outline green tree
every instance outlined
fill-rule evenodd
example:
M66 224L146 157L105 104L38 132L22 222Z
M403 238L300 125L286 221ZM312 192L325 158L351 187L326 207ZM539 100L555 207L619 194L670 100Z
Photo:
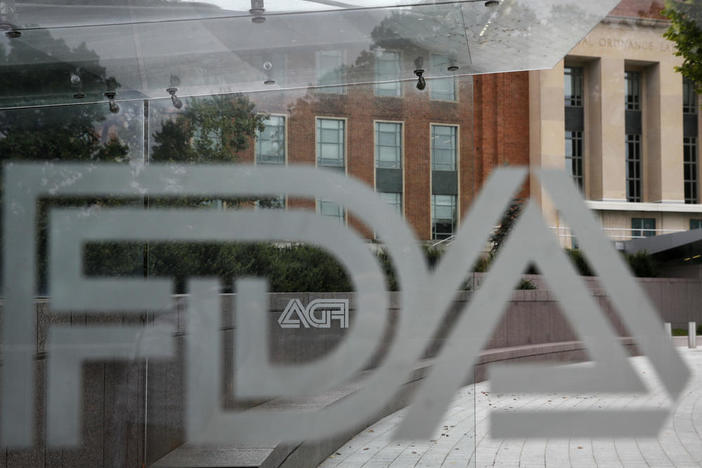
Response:
M155 144L151 156L152 161L201 163L206 162L234 162L238 160L238 153L248 148L256 133L264 129L264 121L268 116L255 112L255 105L246 96L238 95L231 96L219 95L189 100L184 111L172 116L165 117L161 124L161 129L153 135Z
M664 36L676 44L676 50L675 54L683 58L683 65L675 68L685 77L696 83L698 92L702 92L702 8L698 0L667 0L663 14L671 20L671 24Z
M125 128L120 125L112 125L118 119L127 117L110 113L107 104L80 104L80 99L72 106L52 106L79 90L88 96L101 98L107 87L118 88L120 84L106 75L106 71L99 63L99 56L82 44L74 48L70 47L62 40L56 39L46 30L33 31L35 41L42 44L41 49L30 46L25 40L9 41L7 49L0 47L0 107L12 107L13 109L0 111L0 163L13 160L54 161L97 161L126 162L130 148L117 134L110 131L110 127ZM47 213L51 206L82 206L98 204L110 204L111 200L103 199L55 200L40 202L37 236L39 251L38 263L40 291L46 287L46 259ZM95 261L111 272L138 269L140 252L131 251L121 262L109 261L113 258L103 254ZM71 79L72 75L80 77L79 89ZM0 182L0 194L4 191ZM38 104L44 107L30 107ZM132 149L140 150L141 146Z
M489 255L491 260L496 255L522 211L524 201L520 199L513 199L507 209L504 213L499 225L490 238L491 247Z

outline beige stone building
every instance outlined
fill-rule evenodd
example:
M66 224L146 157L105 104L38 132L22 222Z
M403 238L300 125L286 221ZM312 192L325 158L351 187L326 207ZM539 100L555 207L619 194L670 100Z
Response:
M702 207L699 190L698 137L701 131L698 117L699 99L690 83L686 83L674 69L682 60L673 54L674 45L662 36L669 24L660 16L655 1L624 1L552 70L530 72L530 167L565 167L571 174L612 239L620 240L682 231L702 226ZM558 232L565 246L573 245L574 240L536 181L531 179L531 196L541 202L547 219ZM636 9L646 2L647 9Z

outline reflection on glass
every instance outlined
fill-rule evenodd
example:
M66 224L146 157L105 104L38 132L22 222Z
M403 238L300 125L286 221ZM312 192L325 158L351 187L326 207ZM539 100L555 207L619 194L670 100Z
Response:
M401 68L400 53L395 51L377 51L375 61L375 78L377 82L375 93L377 96L396 97L402 96L401 83L397 81L400 77Z
M454 76L432 80L429 87L430 91L431 99L435 100L452 101L456 101L456 84ZM437 75L447 75L449 67L452 63L447 55L431 54L431 71Z
M316 57L317 84L322 87L317 92L332 94L345 94L345 89L341 86L328 86L330 85L343 83L343 64L344 62L342 50L322 50L317 52Z

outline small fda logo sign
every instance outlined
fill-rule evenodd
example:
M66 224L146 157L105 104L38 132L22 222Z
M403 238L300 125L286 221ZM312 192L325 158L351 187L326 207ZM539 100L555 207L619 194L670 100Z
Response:
M292 299L287 305L278 320L280 328L331 328L332 321L338 321L339 328L348 328L348 299L317 299L310 302L306 308L304 307L299 299Z

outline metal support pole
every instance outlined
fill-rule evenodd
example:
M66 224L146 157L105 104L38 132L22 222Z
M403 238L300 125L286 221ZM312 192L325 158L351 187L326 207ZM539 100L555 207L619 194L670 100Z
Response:
M670 322L665 322L664 324L664 328L666 337L671 338L672 336L672 326Z
M689 322L688 337L688 346L691 350L696 348L696 322Z

